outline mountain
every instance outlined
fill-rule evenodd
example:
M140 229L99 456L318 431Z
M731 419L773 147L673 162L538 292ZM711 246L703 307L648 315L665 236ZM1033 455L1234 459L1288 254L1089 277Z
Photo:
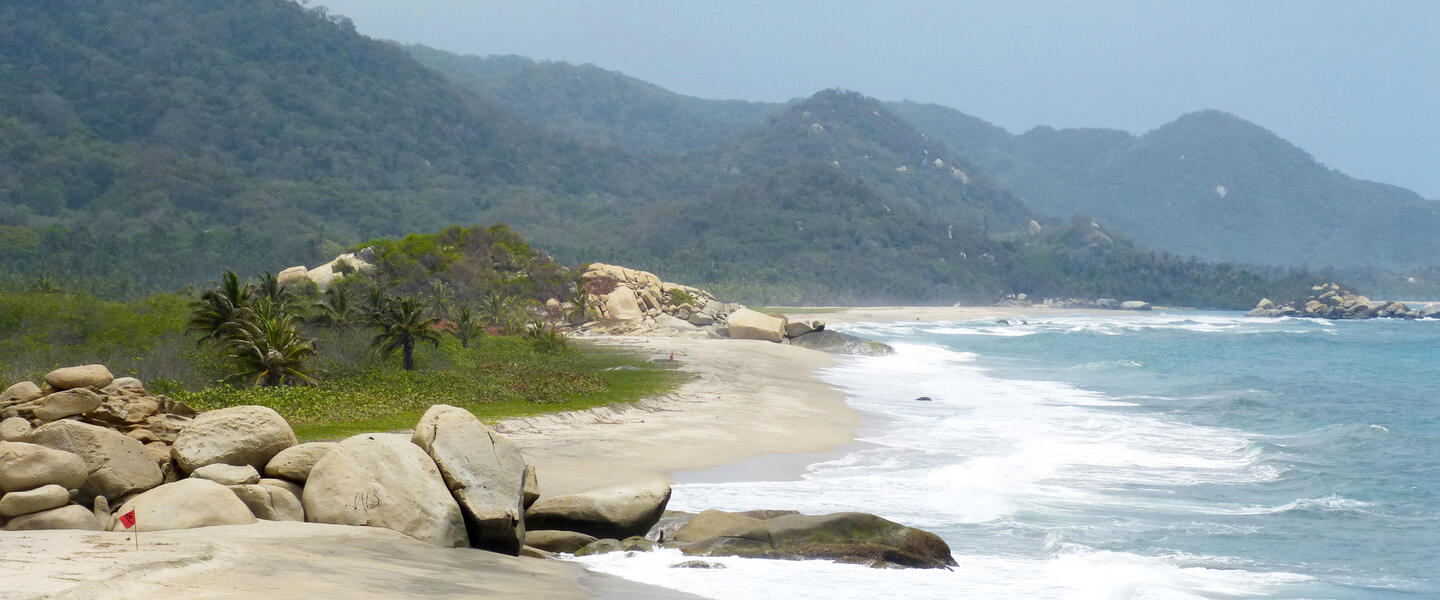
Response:
M1440 204L1399 187L1355 179L1318 163L1312 156L1260 126L1220 111L1193 112L1141 136L1113 130L1036 128L1019 136L949 108L915 103L893 103L892 109L973 161L1041 213L1062 217L1078 213L1089 215L1133 236L1141 244L1211 260L1307 267L1375 267L1402 269L1436 264L1440 245Z

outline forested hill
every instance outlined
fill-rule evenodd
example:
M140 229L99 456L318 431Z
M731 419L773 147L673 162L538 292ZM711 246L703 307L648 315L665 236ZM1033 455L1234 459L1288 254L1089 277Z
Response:
M1019 136L944 106L893 102L892 109L975 162L1039 212L1057 216L1088 214L1154 247L1209 259L1275 265L1405 268L1437 264L1440 247L1440 204L1399 187L1355 179L1318 163L1312 156L1262 127L1221 111L1191 113L1139 137L1117 130L1036 128Z

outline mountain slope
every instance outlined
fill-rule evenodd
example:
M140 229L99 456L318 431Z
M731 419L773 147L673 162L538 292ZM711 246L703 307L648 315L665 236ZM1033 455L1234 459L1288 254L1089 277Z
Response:
M1139 243L1208 259L1275 265L1403 268L1435 264L1440 245L1440 204L1398 187L1355 179L1317 163L1310 155L1263 128L1221 111L1191 113L1139 137L1115 130L1038 128L1016 137L956 110L930 105L897 102L891 108L975 161L1038 211L1057 216L1085 213L1132 235Z

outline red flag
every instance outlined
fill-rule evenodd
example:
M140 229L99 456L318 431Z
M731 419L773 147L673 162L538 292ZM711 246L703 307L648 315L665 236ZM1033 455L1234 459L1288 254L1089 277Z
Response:
M135 511L133 508L132 510L120 516L119 519L120 523L127 529L132 528L136 522L136 516Z

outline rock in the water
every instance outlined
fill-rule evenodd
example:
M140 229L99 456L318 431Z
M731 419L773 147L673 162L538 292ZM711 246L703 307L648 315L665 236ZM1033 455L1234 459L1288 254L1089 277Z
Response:
M181 432L172 445L172 452L178 466L187 473L205 465L219 463L235 465L249 465L260 471L279 452L297 444L297 439L289 424L274 410L264 406L238 406L201 413Z
M631 536L621 541L621 548L626 551L642 551L647 552L656 550L659 547L657 543L640 536Z
M135 531L151 531L185 529L208 526L254 523L256 519L246 505L226 487L209 480L197 478L190 478L165 484L131 498L113 512L117 515L124 515L133 510L136 514ZM123 530L116 518L109 526L110 530Z
M48 484L32 490L7 492L0 499L0 517L11 518L57 508L69 503L70 495L67 489L59 485Z
M18 442L0 442L0 492L10 492L27 490L53 484L69 489L79 488L85 481L89 472L83 459L76 454L30 443Z
M8 521L5 526L5 530L10 531L33 530L55 530L59 529L76 530L101 530L100 524L96 520L93 513L82 506L72 504L61 507L17 517Z
M532 505L526 513L526 523L530 528L575 531L601 538L621 539L633 536L644 536L660 518L670 497L670 486L661 480L636 485L616 487L565 496L543 497Z
M894 566L924 568L942 568L955 565L948 544L932 533L898 524L874 515L862 513L841 513L814 516L794 514L765 519L748 519L712 514L720 511L707 511L697 516L687 527L676 534L677 541L694 540L685 544L682 550L689 555L793 559L826 559L877 566Z
M270 486L255 484L243 484L227 486L247 507L255 517L263 520L278 521L304 521L303 507L300 501L288 491Z
M468 538L462 512L446 485L435 462L407 436L396 434L362 434L346 439L317 462L305 485L302 500L307 520L313 522L384 527L432 544L449 547L468 546Z
M792 345L830 353L863 356L885 356L894 354L894 349L888 345L832 330L821 330L812 332L790 339Z
M274 456L264 467L264 472L266 476L286 479L303 484L307 479L311 470L317 462L337 446L335 442L309 442L286 448Z
M1440 315L1440 303L1428 303L1418 311L1418 318L1435 318Z
M20 442L27 441L32 429L30 422L23 417L15 416L0 421L0 441L13 442Z
M621 542L616 539L609 538L605 539L599 539L584 546L574 552L576 557L594 555L605 554L622 550Z
M785 327L785 336L793 338L816 331L823 330L826 324L818 321L796 321L787 323Z
M523 495L523 504L525 509L528 509L533 503L539 499L541 493L536 470L533 465L526 465L524 474Z
M1152 306L1147 302L1135 300L1128 301L1120 302L1119 308L1122 310L1148 311L1152 310Z
M434 460L442 476L464 513L470 544L474 547L515 555L525 544L524 498L525 462L518 448L504 436L485 426L470 411L447 405L434 405L427 410L416 426L412 440Z
M72 420L63 420L43 425L31 433L33 443L72 453L83 459L89 474L83 484L79 487L83 501L87 503L96 496L119 498L160 485L163 480L163 473L156 463L147 456L143 444L136 440L113 430Z
M216 463L201 467L190 473L189 477L205 479L224 485L229 486L253 484L259 481L261 475L250 465L228 465Z
M34 411L35 418L48 423L70 416L77 415L93 410L101 405L103 397L93 391L83 388L79 388L56 392L44 397Z
M45 382L51 387L57 390L65 390L77 388L91 388L98 389L103 388L110 384L114 378L110 371L104 365L93 364L63 368L52 371L45 376Z
M39 387L33 383L28 381L23 381L12 385L0 393L0 407L22 404L35 400L41 397L41 391Z
M746 308L742 308L728 315L727 321L729 337L739 339L756 339L774 342L781 342L785 337L786 320L761 313Z
M577 532L554 530L527 530L526 545L550 552L561 553L575 553L582 548L596 541L596 537Z
M727 567L723 564L710 561L694 560L691 560L669 565L670 568L684 568L707 569L722 569Z

